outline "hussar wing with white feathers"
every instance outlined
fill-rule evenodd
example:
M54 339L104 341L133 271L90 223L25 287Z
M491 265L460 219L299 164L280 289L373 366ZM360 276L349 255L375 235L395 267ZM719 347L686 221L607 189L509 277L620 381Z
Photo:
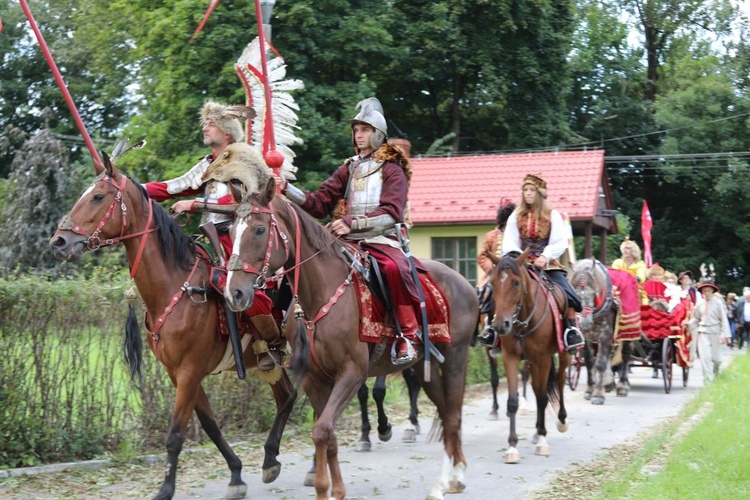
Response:
M294 180L297 167L293 165L295 155L291 147L302 143L302 139L295 136L297 125L299 107L290 91L303 88L303 82L299 80L286 79L286 66L283 59L270 50L270 45L266 43L268 77L272 103L271 112L273 121L276 149L284 155L284 161L281 168L281 174L287 179ZM256 111L255 118L247 120L246 125L247 142L262 153L264 152L264 137L266 129L266 102L259 40L257 36L245 49L235 65L236 69L245 88L247 105Z

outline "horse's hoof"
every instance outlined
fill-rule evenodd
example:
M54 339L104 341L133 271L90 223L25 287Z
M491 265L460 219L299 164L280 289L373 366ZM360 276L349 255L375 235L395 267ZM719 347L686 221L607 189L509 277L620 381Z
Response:
M556 425L557 430L561 433L566 433L569 427L569 426L567 422L564 423L559 420L557 420Z
M315 479L316 474L313 472L308 472L305 477L303 484L304 486L309 487L314 487Z
M584 399L586 400L590 400L592 396L592 393L588 391L584 392Z
M415 434L418 435L419 435L421 431L420 430L420 425L417 423L413 425Z
M237 485L229 486L226 494L224 498L229 499L240 499L246 497L247 487L245 483Z
M389 441L392 437L392 427L389 423L388 425L388 429L386 433L378 433L378 437L381 442L385 442Z
M444 500L444 496L441 488L436 487L425 497L426 499L427 500Z
M617 396L620 397L626 397L628 396L629 390L627 389L618 389L617 392Z
M535 454L539 456L549 456L550 454L549 446L537 446L535 450Z
M451 480L449 484L449 488L446 492L446 493L453 494L461 493L465 490L466 486L464 482L459 480Z
M280 473L281 467L280 463L262 471L262 481L267 484L272 482L276 480Z
M367 452L371 451L371 443L368 441L359 441L357 444L355 451L360 452Z
M520 460L520 455L516 449L514 448L510 448L506 451L505 456L505 463L508 464L514 464L519 462Z
M594 405L604 405L605 400L606 399L602 396L591 397L591 404Z
M605 392L610 392L615 389L615 384L613 381L612 383L606 384L605 387Z
M538 443L539 440L539 436L536 432L532 438L531 443L535 445Z
M416 433L415 429L409 429L409 428L404 430L402 438L402 442L407 443L415 443L416 441L416 437L417 433Z

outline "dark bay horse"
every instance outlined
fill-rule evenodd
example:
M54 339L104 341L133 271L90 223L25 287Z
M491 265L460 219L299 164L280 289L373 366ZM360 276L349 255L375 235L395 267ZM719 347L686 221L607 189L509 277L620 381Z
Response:
M59 260L78 261L86 250L95 250L101 245L124 243L131 273L146 308L147 341L155 356L164 366L177 392L166 442L168 465L164 481L156 498L173 498L178 461L190 415L194 409L202 427L227 461L231 474L227 498L243 498L247 488L241 477L242 464L220 431L201 383L206 376L217 368L225 353L227 340L217 335L218 298L209 296L186 294L183 285L204 286L209 282L207 261L199 257L192 241L158 204L149 198L144 188L114 167L108 157L104 155L106 170L99 175L61 222L50 243ZM263 469L263 482L271 482L278 476L281 465L277 460L281 436L294 404L296 391L283 371L281 378L271 385L277 408L276 417L266 442ZM132 309L126 329L125 349L132 376L139 376L142 351L140 331ZM245 352L245 363L250 368L256 366L256 356ZM224 369L233 369L233 362Z
M304 374L301 382L317 416L312 435L318 468L315 483L317 498L342 498L347 494L339 465L335 426L340 416L368 376L382 375L403 370L406 365L394 366L388 353L378 356L378 344L362 342L359 337L360 314L357 293L351 285L354 269L341 256L342 242L332 237L325 227L291 203L275 194L275 183L271 179L264 192L251 194L240 204L232 231L235 245L224 295L235 310L241 310L251 304L256 290L278 269L284 268L297 298L296 313L302 319L292 341L296 373ZM461 492L465 487L464 474L466 463L461 444L461 419L470 341L477 322L478 302L474 289L460 274L438 262L422 261L443 293L449 306L451 343L435 344L446 360L440 364L432 357L429 381L425 381L422 345L418 346L419 358L415 367L425 393L436 405L444 443L445 454L438 478L427 498L440 499L445 492Z
M588 382L584 397L591 400L591 404L602 405L605 401L605 382L611 374L610 361L614 353L613 344L618 311L618 307L613 295L612 283L606 267L595 258L580 260L576 263L569 279L572 286L581 300L584 309L579 316L579 324L586 341L584 355L587 371ZM628 369L619 370L620 375L617 385L617 396L627 396L629 390ZM628 366L631 348L630 342L623 342L621 349L624 366Z
M516 416L519 407L518 390L518 378L521 361L525 361L530 371L532 387L536 397L537 418L536 423L536 433L532 442L536 444L536 455L549 456L549 447L546 440L545 411L550 402L559 405L557 428L561 432L565 432L567 427L563 393L566 381L566 370L571 358L568 353L559 351L554 324L555 319L549 303L552 299L557 301L559 311L565 303L564 292L557 286L550 290L539 280L533 278L531 273L535 271L526 268L525 264L529 249L516 258L509 255L503 256L497 263L490 276L494 291L495 313L492 325L501 336L503 358L508 384L508 414L510 421L509 447L505 456L505 463L517 463L521 457L517 449ZM559 361L556 368L554 357L559 353Z

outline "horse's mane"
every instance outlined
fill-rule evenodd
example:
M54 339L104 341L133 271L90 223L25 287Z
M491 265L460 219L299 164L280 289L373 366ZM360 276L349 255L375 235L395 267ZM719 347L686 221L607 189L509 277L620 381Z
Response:
M325 226L316 219L307 213L300 207L293 203L288 203L297 214L298 218L307 238L314 249L323 253L329 252L334 253L333 246L335 239Z
M147 216L147 208L149 204L153 204L153 215L156 226L160 249L163 258L166 263L171 263L182 269L190 270L195 259L195 245L192 239L186 235L180 226L168 214L160 205L149 197L145 187L138 182L127 176L138 189L142 197L142 204L144 216Z
M498 270L509 269L513 272L518 275L522 275L521 269L515 257L511 255L504 255L500 260L496 268Z

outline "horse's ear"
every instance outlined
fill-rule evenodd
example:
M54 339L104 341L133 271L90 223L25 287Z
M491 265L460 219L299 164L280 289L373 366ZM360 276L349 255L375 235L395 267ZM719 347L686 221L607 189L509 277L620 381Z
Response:
M274 178L270 177L265 189L264 195L263 196L263 200L266 205L272 201L276 194L276 183Z
M106 152L102 151L101 152L101 153L103 160L104 169L109 176L113 178L114 178L115 174L114 171L114 167L109 156L108 156Z
M524 251L516 260L519 264L519 265L523 265L526 261L530 253L531 249L529 245Z
M231 194L232 194L233 199L237 201L239 203L243 200L243 196L240 188L233 182L228 182L230 183L227 183Z

